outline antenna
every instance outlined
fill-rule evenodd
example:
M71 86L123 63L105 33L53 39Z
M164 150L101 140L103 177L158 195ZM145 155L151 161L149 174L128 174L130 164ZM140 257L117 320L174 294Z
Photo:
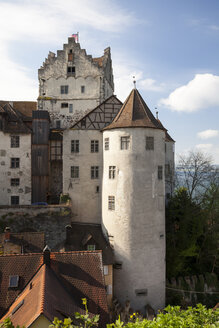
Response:
M133 79L134 89L136 89L136 83L135 76L133 76Z

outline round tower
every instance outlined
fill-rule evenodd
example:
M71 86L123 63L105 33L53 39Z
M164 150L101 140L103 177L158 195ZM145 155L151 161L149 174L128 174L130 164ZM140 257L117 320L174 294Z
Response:
M164 178L165 156L165 131L163 127L155 118L137 90L133 89L118 114L110 125L104 129L103 134L104 145L102 203L102 219L103 231L107 232L109 239L113 245L115 254L114 277L114 294L123 305L126 300L130 300L132 309L145 312L145 307L148 303L156 310L165 307L165 182Z

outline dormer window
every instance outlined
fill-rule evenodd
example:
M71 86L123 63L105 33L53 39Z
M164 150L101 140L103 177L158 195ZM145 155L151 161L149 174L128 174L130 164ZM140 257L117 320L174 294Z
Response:
M18 287L19 280L19 276L17 275L10 275L9 278L9 286L10 288L14 288Z
M87 250L90 251L94 251L96 248L97 247L93 244L88 244L87 246Z

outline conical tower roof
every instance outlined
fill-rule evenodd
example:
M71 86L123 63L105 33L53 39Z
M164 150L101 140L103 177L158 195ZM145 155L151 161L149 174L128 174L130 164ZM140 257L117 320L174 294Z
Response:
M102 130L106 130L118 128L135 128L137 127L152 128L165 130L161 123L156 119L141 96L137 89L133 89L127 98L118 114L110 124Z

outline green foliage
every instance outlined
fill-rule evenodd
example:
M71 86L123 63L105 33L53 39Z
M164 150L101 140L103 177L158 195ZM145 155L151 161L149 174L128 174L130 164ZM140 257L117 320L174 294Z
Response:
M54 319L53 323L48 327L53 328L75 328L82 327L87 328L95 326L98 326L99 316L100 315L94 315L92 318L89 314L87 304L87 300L86 298L82 298L82 304L84 305L85 309L85 314L82 314L78 312L76 312L74 317L76 320L78 324L73 324L73 322L71 318L65 318L64 321L57 319L59 318L54 318Z
M0 328L20 328L20 327L19 325L15 326L13 324L10 318L6 318L3 323L0 324ZM21 327L24 328L24 326Z
M127 328L214 328L219 327L219 310L214 311L211 309L205 309L207 308L199 303L195 308L190 307L186 310L181 310L180 306L169 306L164 309L163 313L158 314L158 315L152 322L146 319L142 320L137 319L133 322L128 322L130 323L125 324L119 319L114 323L106 326L109 328L122 328L120 327Z
M186 188L179 188L167 205L166 214L166 223L167 245L167 277L176 277L180 275L187 275L195 273L198 271L197 264L197 258L199 254L199 241L203 233L203 226L204 218L202 208L190 198Z

